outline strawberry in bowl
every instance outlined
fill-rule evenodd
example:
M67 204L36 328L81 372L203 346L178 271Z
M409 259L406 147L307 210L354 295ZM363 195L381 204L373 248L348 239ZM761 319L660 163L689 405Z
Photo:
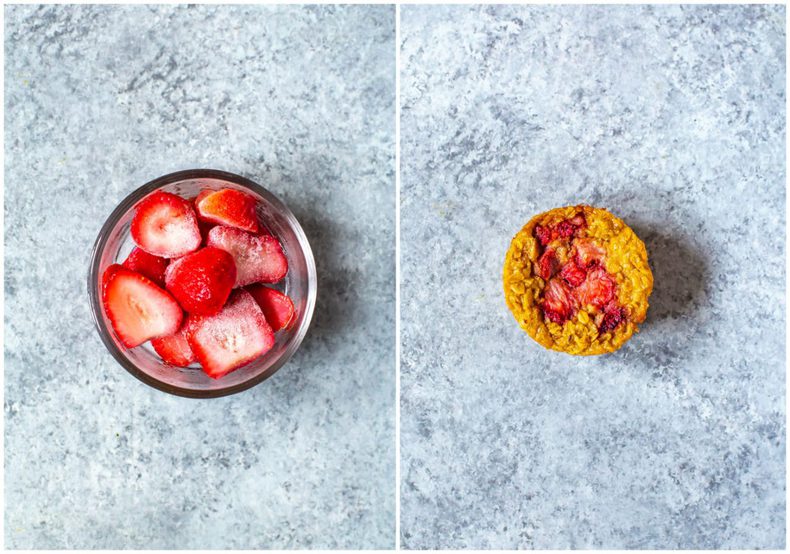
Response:
M138 379L167 392L190 397L213 397L239 392L268 378L292 356L305 336L314 309L316 290L315 266L307 239L293 214L276 197L252 181L233 174L212 170L192 170L163 176L136 190L116 208L102 229L94 248L89 278L89 291L93 314L100 337L116 360Z

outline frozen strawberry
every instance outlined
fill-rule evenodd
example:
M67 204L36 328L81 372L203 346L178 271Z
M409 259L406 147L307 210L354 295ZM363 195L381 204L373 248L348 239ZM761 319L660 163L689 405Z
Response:
M205 189L200 192L194 200L195 208L197 211L197 204L204 198L214 193L215 191L209 189Z
M237 268L235 287L239 287L258 282L273 283L283 278L287 272L288 266L287 260L277 239L269 235L255 235L228 226L217 226L209 231L207 244L212 247L220 248L228 252L233 256Z
M579 238L574 241L576 252L575 258L577 265L584 268L588 268L598 264L602 264L605 256L605 250L596 244L592 239L586 238Z
M572 287L577 287L583 283L586 277L586 270L580 267L572 261L563 266L560 273L563 279Z
M107 268L103 276L103 303L105 312L121 342L128 348L133 348L150 339L173 334L179 329L183 316L181 308L171 295L142 274L130 270L120 265L114 264Z
M187 337L189 344L206 373L211 377L216 379L250 362L271 349L275 341L274 334L261 309L249 293L242 289L233 292L224 308L217 314L210 316L196 316L190 315L187 321Z
M606 307L602 320L599 326L599 332L602 333L610 331L616 328L625 318L625 312L623 308L615 305L613 303Z
M588 272L587 277L584 282L575 289L576 298L582 306L592 305L599 309L604 307L614 296L616 283L610 275L601 267L595 267Z
M166 258L174 258L182 256L199 248L201 241L196 214L190 202L173 194L157 191L144 199L137 207L131 223L131 235L137 246L151 254Z
M559 267L559 262L553 249L549 248L540 256L537 263L538 267L538 275L545 280L549 280L556 272Z
M173 261L168 267L165 274L165 278L167 289L176 299L185 310L191 314L208 315L218 312L225 303L233 287L236 277L236 267L232 256L222 249L206 247Z
M238 228L253 233L257 233L259 227L255 208L256 202L253 197L243 192L231 189L225 189L218 191L213 191L199 199L196 203L199 217L204 220L216 224Z
M145 251L135 246L129 255L122 265L128 269L144 275L161 287L165 286L164 272L169 263L168 259L156 256Z
M262 310L269 324L275 332L290 326L294 319L295 311L293 302L288 296L277 290L263 285L253 285L245 289L251 294Z
M196 360L186 337L186 324L174 334L154 339L151 342L153 348L165 362L180 367L186 367Z
M574 307L573 297L563 281L558 278L549 280L544 290L544 294L541 305L545 317L550 320L556 323L562 323L572 315Z

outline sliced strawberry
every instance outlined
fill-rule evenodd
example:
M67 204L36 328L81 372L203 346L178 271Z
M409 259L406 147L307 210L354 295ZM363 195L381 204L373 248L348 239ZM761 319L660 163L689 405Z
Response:
M577 287L583 283L586 277L586 270L580 267L572 261L563 266L560 273L563 279L572 287Z
M537 225L534 230L534 235L542 246L546 246L552 241L554 237L551 228L547 226Z
M201 240L195 212L190 202L173 194L157 191L145 198L137 207L131 223L131 235L137 246L149 253L160 257L173 258L182 256L199 248Z
M225 189L218 191L213 191L203 197L196 203L199 217L204 220L213 223L237 228L254 233L258 232L258 222L255 209L256 203L255 198L243 192L231 189Z
M288 296L277 290L263 285L253 285L245 289L250 293L261 308L269 324L275 332L290 326L294 319L295 311L294 305L292 301Z
M588 272L586 280L575 289L576 296L581 306L592 305L599 309L605 306L614 296L616 283L610 275L601 267L595 267Z
M565 284L561 279L556 278L549 280L544 290L544 295L541 304L545 317L550 320L556 323L562 323L572 315L574 307L573 298Z
M196 360L196 358L190 347L186 337L186 325L184 325L174 334L154 339L151 342L153 348L165 362L180 367L186 367Z
M122 265L128 269L139 273L147 277L161 287L165 286L164 272L169 263L168 259L156 256L145 251L135 246L129 255Z
M191 314L208 315L218 312L222 307L230 294L236 279L236 267L232 256L223 250L218 248L206 247L176 260L169 265L165 274L167 290L173 294L183 308Z
M200 192L194 200L195 208L197 211L197 204L204 198L216 192L210 189L205 189Z
M576 249L576 254L575 258L577 265L584 268L588 268L594 265L602 264L605 256L605 250L596 244L593 239L585 238L579 238L574 241L574 245Z
M260 308L251 295L243 289L233 292L224 308L217 314L210 316L190 316L187 321L187 339L203 369L210 377L217 379L255 359L270 349L275 341L273 332Z
M288 266L287 260L277 239L268 235L254 235L231 227L217 226L209 232L207 244L212 247L220 248L228 252L233 256L237 268L235 287L239 287L258 282L274 283L283 278L287 272Z
M577 227L567 220L564 220L558 224L556 229L559 237L566 238L572 237Z
M599 326L599 332L602 333L610 331L616 328L625 318L625 310L621 307L618 306L613 303L610 303L603 314L603 318Z
M105 312L121 342L128 348L133 348L152 338L169 335L177 331L182 321L183 313L179 305L169 293L159 287L146 277L114 263L106 269L103 278L103 303Z
M538 275L543 279L547 281L555 274L559 266L559 262L556 257L555 252L552 248L547 248L537 261L538 269Z

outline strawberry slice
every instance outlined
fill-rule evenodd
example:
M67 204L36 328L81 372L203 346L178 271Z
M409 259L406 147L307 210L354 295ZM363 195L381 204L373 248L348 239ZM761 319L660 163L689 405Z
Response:
M230 294L236 279L236 267L232 256L222 249L206 247L176 260L169 265L165 273L165 280L167 289L178 301L183 308L191 314L208 315L218 312L222 307Z
M274 283L283 278L287 272L288 268L287 260L277 239L269 235L254 235L228 226L217 226L209 231L207 244L212 247L220 248L228 252L233 256L237 268L235 287L239 287L258 282Z
M625 311L623 308L618 306L611 302L604 311L602 320L598 328L600 333L608 332L616 328L625 318Z
M552 234L552 229L548 226L537 225L534 230L533 234L538 240L541 246L545 246L549 244L555 237L553 233Z
M253 285L245 289L251 294L262 310L267 321L275 332L288 327L292 324L294 320L295 310L293 302L288 296L277 290L263 285Z
M186 325L184 325L174 334L154 339L151 342L153 348L166 363L180 367L186 367L197 360L186 338Z
M614 297L616 284L612 277L601 267L596 267L588 272L587 277L584 282L575 289L576 298L577 298L581 306L592 305L599 309L605 307Z
M559 262L556 257L555 252L552 248L547 248L537 261L538 269L538 275L543 279L547 281L555 274L559 266Z
M560 273L563 279L572 287L577 287L585 281L586 275L586 270L580 267L572 261L564 265Z
M259 227L255 209L256 203L255 198L243 192L231 189L223 189L219 191L212 191L201 198L199 195L196 204L199 217L204 220L209 222L241 229L253 233L257 233Z
M269 350L275 344L274 334L259 306L248 292L242 289L233 292L224 308L217 314L210 316L196 316L190 315L187 321L187 340L206 374L213 378L217 379L255 359Z
M176 195L160 191L157 191L143 199L137 207L131 223L131 235L137 246L151 254L166 258L174 258L182 256L199 248L201 240L196 216L191 203Z
M103 276L103 303L105 312L122 344L128 348L133 348L150 339L173 334L179 329L183 316L181 308L172 296L143 275L116 264L107 267Z
M141 274L147 277L159 286L164 288L165 284L164 274L169 263L168 259L156 256L145 251L135 246L123 263L123 267Z
M596 244L592 239L586 238L575 239L574 244L576 251L575 260L578 265L583 268L588 268L594 265L602 264L605 256L605 250Z
M197 204L204 198L216 192L210 189L205 189L200 192L194 200L195 208L197 211Z
M556 323L562 323L572 315L574 307L573 297L567 287L562 280L558 278L549 280L544 290L544 296L541 303L544 315L548 319Z

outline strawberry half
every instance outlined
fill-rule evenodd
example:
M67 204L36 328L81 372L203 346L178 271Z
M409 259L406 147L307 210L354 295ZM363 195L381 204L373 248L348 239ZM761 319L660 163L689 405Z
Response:
M255 198L243 192L231 189L223 189L219 191L213 191L202 196L206 191L202 192L196 202L199 218L209 222L241 229L253 233L257 233L259 227L255 209L256 203Z
M123 263L123 267L141 274L147 277L161 287L165 286L164 274L169 263L168 259L153 255L135 246Z
M556 257L555 252L552 248L547 248L537 261L538 269L537 273L544 281L548 281L556 272L559 266L559 262Z
M236 279L236 267L232 256L222 249L206 247L176 260L171 263L166 270L165 277L167 289L176 299L185 310L191 314L208 315L218 312L222 307L230 294Z
M568 289L562 280L558 278L549 280L544 290L544 296L541 302L541 306L545 317L553 322L562 324L565 321L572 315L574 306L573 298Z
M201 243L201 238L195 213L191 203L176 195L160 191L157 191L145 198L137 207L131 223L131 235L137 246L151 254L166 258L174 258L182 256L199 248Z
M239 287L258 282L274 283L283 278L287 272L288 268L287 260L277 239L269 235L254 235L231 227L217 226L209 231L207 243L210 247L220 248L228 252L233 256L237 268L235 287Z
M592 305L600 309L607 305L614 297L616 284L612 277L601 267L596 267L587 273L587 277L584 282L575 289L576 298L582 306Z
M186 326L184 325L174 334L154 339L151 342L153 348L165 362L180 367L186 367L196 360L196 358L186 338Z
M262 310L267 321L275 332L290 326L294 320L295 310L293 302L288 296L277 290L263 285L253 285L245 289L250 293Z
M103 303L105 312L122 344L128 348L133 348L150 339L173 334L178 330L183 318L183 312L174 298L166 291L159 287L146 277L117 264L107 267L103 276Z
M259 306L250 294L244 290L238 290L233 292L224 308L217 314L210 316L189 316L187 323L187 337L189 344L206 374L213 378L217 379L255 359L269 350L275 344L274 334Z

